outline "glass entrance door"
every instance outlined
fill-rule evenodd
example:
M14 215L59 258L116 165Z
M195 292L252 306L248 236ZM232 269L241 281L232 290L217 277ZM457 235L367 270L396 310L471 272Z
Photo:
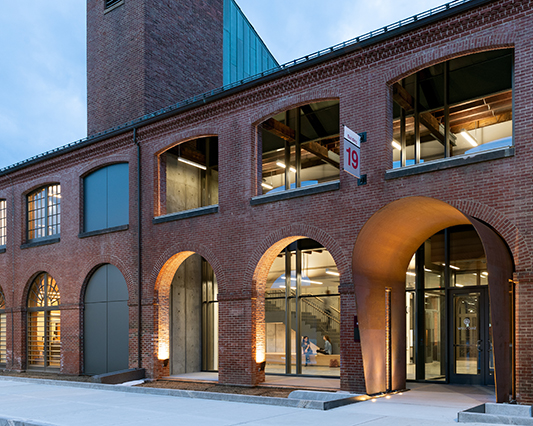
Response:
M451 292L450 309L452 318L450 334L452 341L450 348L450 382L455 383L480 384L493 384L492 363L492 347L488 306L486 302L487 292L483 288L475 291L465 290L455 290Z

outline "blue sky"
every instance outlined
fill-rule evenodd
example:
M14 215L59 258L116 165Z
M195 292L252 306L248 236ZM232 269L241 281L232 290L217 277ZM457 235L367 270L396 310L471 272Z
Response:
M51 2L40 0L27 0L23 2L4 2L0 16L0 112L0 168L7 166L54 148L86 137L86 31L85 0L55 0ZM327 2L320 0L236 0L242 9L279 62L283 63L352 38L437 6L444 1L394 0L339 0Z

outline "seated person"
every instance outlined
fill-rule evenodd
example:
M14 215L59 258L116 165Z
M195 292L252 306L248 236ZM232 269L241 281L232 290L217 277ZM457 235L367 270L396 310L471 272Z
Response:
M327 355L331 355L332 353L332 346L331 341L328 335L324 335L323 337L324 341L324 349L317 349L317 352L323 354Z

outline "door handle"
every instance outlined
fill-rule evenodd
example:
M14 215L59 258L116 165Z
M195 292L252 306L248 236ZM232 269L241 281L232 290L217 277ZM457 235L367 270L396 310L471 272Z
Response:
M477 343L477 348L478 352L481 352L482 350L482 340L478 340Z

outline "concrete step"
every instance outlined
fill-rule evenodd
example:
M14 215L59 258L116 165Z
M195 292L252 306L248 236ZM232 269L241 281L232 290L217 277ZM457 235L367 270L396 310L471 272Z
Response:
M467 423L507 424L514 425L529 425L533 426L532 407L528 405L502 404L490 403L486 403L458 413L458 422Z

